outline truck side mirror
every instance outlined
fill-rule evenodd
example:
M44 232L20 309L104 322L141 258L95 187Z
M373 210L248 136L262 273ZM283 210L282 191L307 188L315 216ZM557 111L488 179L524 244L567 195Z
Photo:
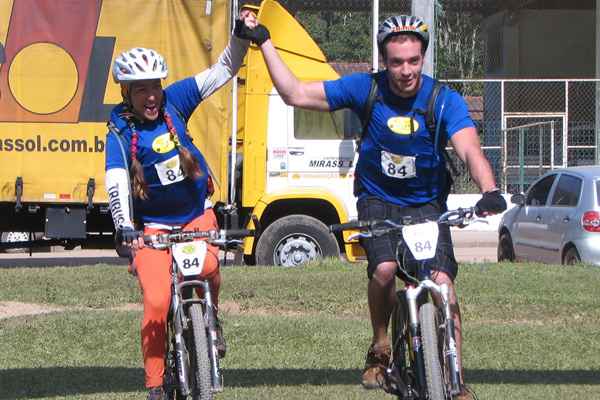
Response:
M362 129L360 120L358 116L357 116L355 112L349 109L344 109L344 139L356 139L360 137L361 129Z

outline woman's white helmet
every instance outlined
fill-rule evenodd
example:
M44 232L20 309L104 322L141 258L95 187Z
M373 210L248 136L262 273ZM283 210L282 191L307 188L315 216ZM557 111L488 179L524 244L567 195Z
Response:
M122 53L115 59L112 68L113 78L116 83L127 83L140 80L163 79L167 77L168 71L166 64L163 58L160 54L153 50L138 47Z

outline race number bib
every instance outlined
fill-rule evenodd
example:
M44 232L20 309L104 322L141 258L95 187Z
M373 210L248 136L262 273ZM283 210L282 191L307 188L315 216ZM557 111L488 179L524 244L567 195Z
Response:
M416 260L424 260L433 258L436 251L439 233L439 228L437 222L429 222L420 224L404 226L402 230L403 239L411 251Z
M202 241L192 241L194 242L179 243L175 244L172 248L174 258L183 276L195 276L200 275L202 271L207 250L206 242Z
M165 161L158 163L154 165L157 172L157 174L162 185L169 185L181 181L186 177L181 166L180 162L179 155L175 155L175 156Z
M404 179L416 177L415 156L401 156L385 151L381 151L381 164L382 172L389 177L393 178Z

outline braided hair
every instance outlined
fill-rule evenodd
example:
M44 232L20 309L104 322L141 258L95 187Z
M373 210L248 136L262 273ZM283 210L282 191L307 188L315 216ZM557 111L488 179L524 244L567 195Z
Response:
M135 125L133 114L129 109L129 105L125 101L124 108L124 116L132 133L131 148L131 157L132 161L130 171L134 197L138 197L144 200L148 200L149 187L143 173L143 168L138 158L137 152L138 134ZM161 109L170 134L170 140L174 142L178 152L181 165L184 175L192 179L200 179L203 175L198 159L186 147L182 146L177 133L173 125L170 113L167 111L165 103L163 102ZM190 136L188 129L186 127L185 135Z

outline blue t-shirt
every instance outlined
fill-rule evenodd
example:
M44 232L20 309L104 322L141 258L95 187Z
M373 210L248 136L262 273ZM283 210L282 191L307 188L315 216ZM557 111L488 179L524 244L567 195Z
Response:
M445 159L443 155L443 150L448 138L462 129L475 126L469 115L466 103L460 94L448 88L441 91L436 104L436 114L440 128L439 149L434 146L434 135L427 130L424 115L433 86L434 80L424 74L422 87L416 95L406 98L395 95L390 89L387 74L383 70L379 75L379 94L386 102L375 102L366 137L360 149L359 158L356 167L356 174L363 188L359 198L369 195L376 196L392 203L404 206L414 206L424 204L438 197L445 188L447 180ZM324 82L325 92L331 111L349 107L360 116L368 95L371 78L369 74L351 74L333 81ZM411 116L413 121L411 130Z
M194 180L184 175L180 166L178 152L170 138L168 127L162 114L155 120L141 122L135 119L135 126L138 133L137 158L142 165L145 178L149 187L149 200L135 198L133 214L136 221L167 223L183 223L188 222L204 213L208 174L205 159L185 133L185 124L182 118L187 121L202 99L195 80L191 77L172 84L164 90L163 98L182 146L190 150L200 163L202 177ZM125 119L119 116L123 114L123 103L113 109L111 119L122 134L121 142L125 151L126 165L121 149L114 134L108 133L106 144L106 170L114 168L124 168L128 171L131 164L131 145L132 133Z

